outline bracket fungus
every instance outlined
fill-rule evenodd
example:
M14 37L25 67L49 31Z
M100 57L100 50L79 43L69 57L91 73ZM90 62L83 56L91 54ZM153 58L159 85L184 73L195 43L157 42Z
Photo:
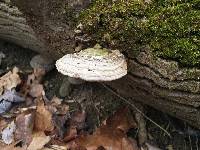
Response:
M110 50L105 48L101 48L101 46L97 44L93 48L89 48L73 54L68 54L57 60L56 65L57 70L61 73L70 77L74 78L78 78L87 81L110 81L118 79L126 75L127 73L127 63L125 58L123 54L118 50Z

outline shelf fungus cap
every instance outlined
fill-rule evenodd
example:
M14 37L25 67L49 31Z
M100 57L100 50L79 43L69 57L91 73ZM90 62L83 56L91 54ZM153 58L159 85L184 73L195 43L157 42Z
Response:
M61 73L70 77L77 78L88 81L110 81L118 79L126 75L127 73L127 63L125 58L123 54L121 54L119 50L110 50L105 48L101 48L100 45L95 45L95 47L86 49L74 54L68 54L57 60L56 64L57 70Z

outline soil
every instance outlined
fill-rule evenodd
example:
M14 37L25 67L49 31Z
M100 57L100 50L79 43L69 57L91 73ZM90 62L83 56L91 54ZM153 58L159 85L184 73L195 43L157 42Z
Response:
M91 132L97 127L101 124L101 122L120 107L129 105L123 101L116 95L106 89L99 83L86 83L82 85L75 85L72 87L72 91L69 96L62 99L68 103L70 107L70 111L72 112L78 109L86 110L87 114L88 125L87 127ZM163 131L150 121L146 120L146 124L148 135L148 143L156 146L162 149L173 150L195 150L200 148L200 144L198 140L200 139L200 131L191 127L184 122L147 106L145 106L145 114L170 133L171 137L165 134ZM32 68L30 67L29 63L31 59L36 53L4 41L0 41L0 51L4 53L6 57L2 61L0 72L1 75L12 69L15 65L20 69L22 74L28 74L32 72ZM63 76L54 69L45 76L43 83L45 88L46 96L50 99L54 96L59 97L59 89L62 82ZM133 130L134 131L130 131L130 136L137 137L137 131ZM130 105L131 110L132 109Z

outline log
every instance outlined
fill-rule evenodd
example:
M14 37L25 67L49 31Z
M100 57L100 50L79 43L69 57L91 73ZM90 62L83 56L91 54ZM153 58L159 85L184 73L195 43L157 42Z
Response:
M19 10L18 8L12 5L8 2L7 3L2 1L2 3L0 0L0 38L14 43L23 47L26 48L34 50L34 51L43 53L44 49L44 47L43 43L38 40L32 28L28 25L27 24L26 20L23 15Z
M80 9L86 7L90 1L85 1L81 2L60 0L61 1L50 1L46 0L40 1L41 0L33 1L29 0L24 2L25 1L16 0L8 1L0 1L0 38L13 42L23 47L28 48L46 56L50 57L52 59L58 59L63 55L67 53L72 53L75 46L73 26L73 21L70 20L66 22L66 16L76 15L75 12L71 13L72 9L78 13Z
M45 47L45 51L41 53L47 55L51 58L53 53L53 59L57 59L67 53L73 53L75 46L76 48L76 43L74 39L75 37L75 33L74 31L75 25L74 21L78 15L80 11L81 10L85 8L89 5L91 0L58 0L60 1L54 0L38 0L34 1L30 0L23 1L19 0L12 0L12 4L13 4L19 8L23 13L29 26L33 29L36 34L36 37L43 43Z
M121 79L108 84L112 89L121 95L125 98L138 101L153 107L185 121L194 126L199 128L200 124L200 108L199 110L200 102L200 86L198 78L199 78L200 70L198 69L179 68L177 62L173 61L168 61L153 57L149 53L148 49L146 52L141 52L136 59L129 58L129 71L128 75Z
M200 82L199 78L200 70L196 68L191 69L187 68L180 68L177 62L154 57L151 53L151 50L147 47L138 54L137 57L131 57L131 55L127 57L129 71L127 76L119 80L107 83L111 88L124 97L131 100L131 102L138 101L151 106L157 109L170 114L183 120L198 128L200 128ZM74 26L70 19L66 21L66 12L63 11L63 8L66 4L72 8L76 14L82 9L84 9L89 3L89 1L73 1L54 1L48 2L48 0L25 1L19 0L13 0L13 1L17 7L16 7L4 2L0 2L0 37L7 40L18 44L24 47L29 48L40 53L53 56L57 59L66 53L70 53L73 52L76 45L75 38L75 34L73 30Z

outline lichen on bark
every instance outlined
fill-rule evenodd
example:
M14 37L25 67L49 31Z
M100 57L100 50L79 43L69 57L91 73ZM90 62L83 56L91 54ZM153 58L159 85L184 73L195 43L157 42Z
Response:
M99 43L109 44L111 46L117 46L117 47L127 51L135 51L136 53L142 49L144 45L149 45L153 53L161 58L170 59L178 61L181 66L200 67L200 53L199 49L200 45L200 0L154 0L150 1L138 0L95 0L88 9L84 10L81 14L79 20L83 24L85 32L89 33Z

